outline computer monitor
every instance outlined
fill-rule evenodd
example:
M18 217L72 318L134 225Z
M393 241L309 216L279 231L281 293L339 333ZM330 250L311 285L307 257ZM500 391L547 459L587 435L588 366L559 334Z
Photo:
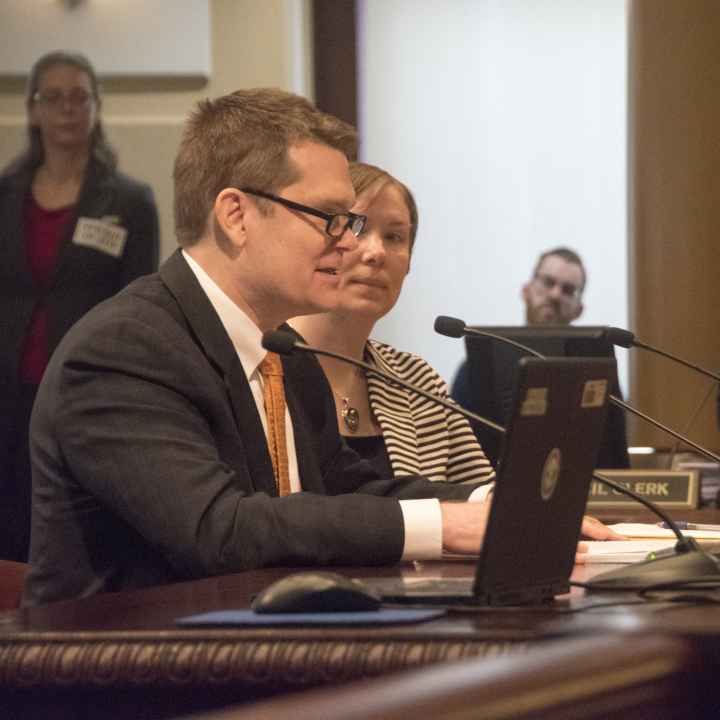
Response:
M510 345L490 338L467 335L465 339L467 360L453 383L452 397L463 406L502 425L506 425L512 403L519 357L528 354ZM477 329L495 334L525 345L547 356L562 357L615 357L614 346L606 339L604 327L538 325L528 326L472 326ZM628 468L629 464L624 410L614 405L610 405L604 435L597 461L597 468ZM500 454L502 438L496 431L475 423L474 430L489 459L495 464ZM611 392L620 398L621 393L616 375Z

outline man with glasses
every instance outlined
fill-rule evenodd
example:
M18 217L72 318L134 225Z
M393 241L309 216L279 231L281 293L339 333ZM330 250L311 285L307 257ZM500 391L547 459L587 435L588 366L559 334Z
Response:
M535 266L532 277L522 288L522 296L525 303L526 325L552 324L569 325L582 314L583 309L582 296L586 281L586 273L581 259L577 253L567 247L557 247L541 254Z
M586 272L580 256L573 250L560 246L542 253L535 264L531 279L522 286L521 294L525 304L526 325L554 325L567 326L580 317L584 309L582 298L586 283ZM624 413L620 409L611 407L609 411L608 428L599 456L600 467L612 467L623 468L629 466ZM454 378L451 391L452 398L463 406L480 414L493 416L487 392L483 392L477 377L470 372L467 360L463 361ZM488 433L481 427L476 427L476 433L491 461L499 454L500 448L493 435ZM611 392L618 397L623 397L616 377ZM496 368L492 377L496 383L503 374ZM508 349L508 356L515 361L516 353ZM498 359L497 364L504 369L503 365ZM502 420L495 415L494 420Z
M31 565L23 601L28 605L271 565L380 564L480 549L487 509L485 502L438 502L438 498L465 501L476 488L431 482L420 477L382 478L341 441L331 392L319 363L307 353L280 359L260 346L262 332L280 327L290 317L328 310L337 304L343 255L355 246L366 219L350 210L356 200L347 164L357 148L354 129L288 92L260 89L240 91L199 105L187 123L174 168L176 234L180 247L156 274L142 279L89 313L71 331L55 353L39 391L31 428L34 489Z
M556 247L541 254L536 262L531 279L522 286L521 294L525 304L526 325L540 325L545 324L568 325L580 316L583 310L582 296L586 282L586 273L581 259L577 253L566 247ZM470 377L467 361L463 361L457 371L451 387L451 397L463 407L482 414L487 412ZM481 441L485 439L484 445L489 457L493 457L497 449L488 438L484 438L484 431L478 428L477 433Z

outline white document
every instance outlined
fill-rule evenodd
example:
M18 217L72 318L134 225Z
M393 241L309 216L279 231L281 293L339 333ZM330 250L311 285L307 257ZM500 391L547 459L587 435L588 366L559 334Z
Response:
M673 548L676 542L673 535L673 539L655 539L608 541L581 541L587 549L584 557L585 563L613 563L618 564L639 562L647 559L648 553L655 552L669 548Z
M630 538L674 538L675 534L668 528L664 528L654 524L642 523L619 523L608 526L623 537ZM696 530L685 530L681 528L683 535L701 540L716 541L720 542L720 531Z

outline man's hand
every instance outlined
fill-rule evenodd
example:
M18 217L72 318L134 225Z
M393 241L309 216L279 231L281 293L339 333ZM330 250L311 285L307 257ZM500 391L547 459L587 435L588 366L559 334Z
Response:
M626 539L611 529L599 520L591 516L586 515L583 519L581 530L581 534L584 538L592 540L621 540Z
M457 503L447 502L441 502L443 550L451 553L478 554L482 545L486 528L492 495L490 493L483 502L461 502ZM620 540L624 538L595 518L586 515L583 520L581 533L583 537L593 540ZM577 560L583 562L586 548L579 542Z
M623 540L625 538L614 531L597 519L591 516L584 516L582 525L581 534L584 537L591 540ZM579 542L577 548L575 560L577 564L584 564L587 560L587 545L583 542Z
M450 553L479 554L483 542L492 495L490 493L483 502L441 502L443 550Z

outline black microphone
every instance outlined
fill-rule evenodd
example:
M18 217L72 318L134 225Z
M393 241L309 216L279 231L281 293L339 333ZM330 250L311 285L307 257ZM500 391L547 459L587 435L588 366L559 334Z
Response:
M624 329L609 326L605 330L605 335L610 342L624 348L637 347L665 357L711 378L720 383L720 375L668 352L653 346L637 340L633 333Z
M714 558L702 550L694 539L685 537L676 524L668 515L653 503L595 471L592 478L615 490L633 498L663 520L679 539L674 548L676 555L656 559L599 575L584 584L588 587L599 589L631 589L652 584L675 585L691 582L700 576L720 579L720 567ZM445 316L437 316L433 328L440 334L459 339L468 334L491 338L511 345L534 356L544 359L544 355L531 348L499 335L468 327L461 319ZM676 436L680 435L610 394L609 400ZM715 455L690 442L711 457Z
M309 346L297 338L290 332L278 330L264 332L261 343L266 350L284 355L289 354L296 350L329 357L348 363L379 376L388 382L407 389L467 418L478 422L500 433L506 432L504 427L486 418L464 408L456 403L437 396L405 380L377 368L365 362L331 351Z
M345 362L373 373L391 383L408 389L446 408L467 418L475 420L501 433L506 433L505 428L452 402L417 387L411 383L381 370L364 362L335 352L309 346L287 331L276 330L264 332L261 345L267 350L281 354L290 354L295 350L326 356ZM634 499L654 512L671 528L678 538L676 549L679 554L707 557L697 546L694 539L685 537L670 517L646 500L627 488L596 473L592 476L600 482L617 491ZM664 558L653 563L669 563L676 558Z
M411 383L394 375L385 372L363 361L331 351L309 346L290 332L278 330L264 332L261 343L266 350L285 355L290 354L295 350L326 356L342 361L376 374L390 383L404 387L446 408L467 418L475 420L501 433L506 433L506 428L492 421L466 409L454 402L450 402ZM612 489L627 495L641 503L647 505L648 501L621 485L595 473L594 478ZM672 528L681 543L688 544L688 539L684 537L671 518L661 511L650 508L665 522ZM451 318L442 318L446 320L462 323ZM537 353L541 360L545 358ZM519 345L522 350L525 346Z
M434 328L439 334L454 338L458 338L468 335L487 337L508 344L534 356L542 359L546 357L532 348L500 335L467 326L461 319L445 316L438 316L435 321ZM691 440L684 435L640 411L614 395L610 395L608 400L615 405L624 409L690 446L709 459L720 464L720 456ZM609 340L613 342L609 331L613 331L613 337L620 339L632 336L632 333L615 328L608 328L606 332Z
M291 354L295 348L303 345L291 332L276 330L265 332L262 337L261 343L264 349L278 354L285 355Z
M455 338L459 338L469 334L487 337L506 343L544 360L545 356L534 349L500 335L467 327L461 319L444 316L438 316L435 321L434 330L440 334ZM617 483L594 472L593 477L614 490L623 492L647 507L661 518L673 530L682 546L679 550L684 551L690 546L689 539L684 536L676 525L664 512L650 504L643 498ZM610 399L614 399L611 394Z

